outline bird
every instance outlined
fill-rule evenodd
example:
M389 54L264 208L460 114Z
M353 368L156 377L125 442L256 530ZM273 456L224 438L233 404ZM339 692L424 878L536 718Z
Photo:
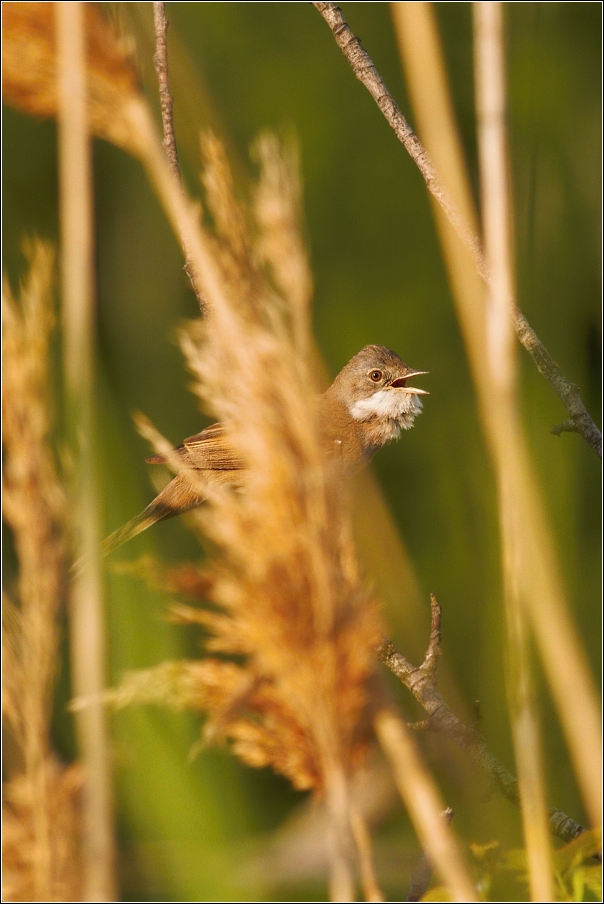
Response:
M402 430L410 429L422 408L421 395L427 395L428 391L408 385L408 380L429 373L411 368L393 351L381 345L367 345L344 366L328 389L318 397L318 419L320 439L329 473L338 479L351 477L365 466L382 446L398 438ZM169 455L157 454L145 460L150 464L168 464L176 458L182 462L183 468L142 512L107 537L102 543L101 550L104 556L156 523L191 510L203 504L212 485L242 485L246 464L237 454L229 437L229 427L223 423L215 423L187 439Z

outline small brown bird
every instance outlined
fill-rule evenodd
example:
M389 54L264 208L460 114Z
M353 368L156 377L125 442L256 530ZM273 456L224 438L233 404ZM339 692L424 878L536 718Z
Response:
M382 346L371 345L364 348L345 365L326 392L318 398L320 432L330 471L339 477L349 477L366 465L379 448L397 438L402 429L409 429L422 408L419 396L429 394L424 390L407 385L408 379L428 373L411 369L396 353ZM174 452L186 465L158 495L144 511L109 536L101 546L104 555L159 521L183 513L201 505L207 497L203 492L203 482L234 484L247 465L235 455L229 441L226 426L217 422L183 442ZM168 459L163 454L146 459L149 464L166 464ZM195 479L191 480L190 469L195 471Z

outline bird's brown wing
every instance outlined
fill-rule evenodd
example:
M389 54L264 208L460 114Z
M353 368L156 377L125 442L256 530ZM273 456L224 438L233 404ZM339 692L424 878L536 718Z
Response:
M190 467L200 470L240 470L246 467L245 462L236 455L229 441L227 430L223 424L217 423L208 427L201 432L185 440L183 444L174 450ZM164 464L169 463L165 455L159 454L146 459L147 463L158 464Z

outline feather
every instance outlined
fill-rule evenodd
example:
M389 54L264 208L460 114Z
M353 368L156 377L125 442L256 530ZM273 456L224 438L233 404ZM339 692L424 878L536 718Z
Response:
M199 433L192 436L185 440L183 444L174 450L185 462L188 466L197 470L240 470L246 467L245 462L234 454L233 449L228 438L228 431L224 424L217 423L209 426ZM148 464L169 464L168 457L162 454L145 459Z

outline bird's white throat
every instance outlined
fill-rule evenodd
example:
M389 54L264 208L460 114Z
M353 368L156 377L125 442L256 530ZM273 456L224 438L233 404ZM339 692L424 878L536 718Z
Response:
M354 402L349 408L350 414L355 420L366 421L376 418L390 423L391 428L398 434L398 430L412 427L414 419L422 411L422 404L418 395L408 392L400 391L395 388L380 389L368 397Z

